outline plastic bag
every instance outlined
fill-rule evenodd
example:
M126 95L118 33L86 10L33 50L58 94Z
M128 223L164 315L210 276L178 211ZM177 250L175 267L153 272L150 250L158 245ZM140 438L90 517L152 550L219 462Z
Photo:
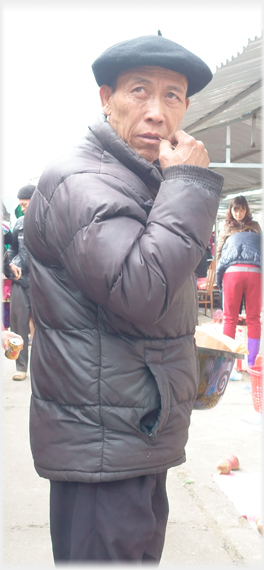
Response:
M225 335L214 328L210 325L205 324L196 327L195 337L196 343L198 347L209 348L217 350L229 351L235 353L248 354L248 351L245 345L239 340L233 339Z

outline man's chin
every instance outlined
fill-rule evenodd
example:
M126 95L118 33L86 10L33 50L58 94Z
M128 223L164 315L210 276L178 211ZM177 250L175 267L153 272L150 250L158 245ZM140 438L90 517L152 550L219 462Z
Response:
M159 152L154 152L152 148L152 150L148 149L134 149L140 156L149 162L152 163L158 159L159 157Z

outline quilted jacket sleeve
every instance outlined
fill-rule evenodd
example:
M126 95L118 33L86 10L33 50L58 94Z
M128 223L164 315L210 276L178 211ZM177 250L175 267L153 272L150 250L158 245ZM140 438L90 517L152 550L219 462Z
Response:
M55 192L46 215L45 230L47 249L68 272L84 296L134 323L150 325L158 321L174 301L176 296L198 264L208 244L217 212L223 179L220 175L199 167L181 166L164 170L165 179L162 183L149 216L144 218L142 210L127 194L112 188L108 180L101 180L97 187L89 188L89 177L84 174L77 180L70 177ZM36 220L41 219L40 210L46 208L45 199L37 200L37 195L32 197L27 214L27 245L31 254L38 257L38 246L36 240L44 229L34 230ZM83 199L90 205L86 214ZM79 184L79 193L73 196Z
M112 288L107 304L110 309L118 313L121 299L123 310L123 315L133 321L148 324L158 321L169 308L186 281L197 267L209 241L218 206L218 192L210 172L203 169L181 167L176 178L172 177L161 184L161 187L149 216L146 228L134 244L123 265L122 270Z

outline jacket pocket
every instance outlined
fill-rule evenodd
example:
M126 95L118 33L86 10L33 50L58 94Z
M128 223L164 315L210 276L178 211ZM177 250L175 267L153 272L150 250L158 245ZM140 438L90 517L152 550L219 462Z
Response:
M141 430L148 434L148 444L155 444L160 431L164 428L168 420L170 409L170 390L169 381L164 372L164 365L162 365L162 351L159 350L145 349L145 361L153 376L156 382L160 398L160 405L158 409L153 410L142 418L141 423Z

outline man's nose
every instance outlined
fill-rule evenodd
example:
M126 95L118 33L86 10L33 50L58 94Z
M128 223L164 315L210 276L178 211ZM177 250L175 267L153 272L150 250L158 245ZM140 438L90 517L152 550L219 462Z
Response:
M164 110L162 100L158 97L153 97L148 100L148 107L146 112L145 119L148 121L161 122L164 120Z

